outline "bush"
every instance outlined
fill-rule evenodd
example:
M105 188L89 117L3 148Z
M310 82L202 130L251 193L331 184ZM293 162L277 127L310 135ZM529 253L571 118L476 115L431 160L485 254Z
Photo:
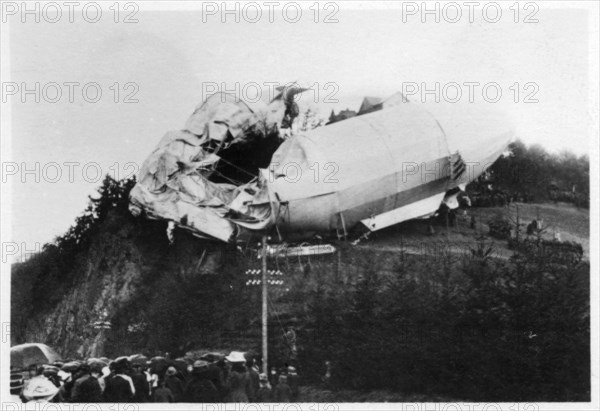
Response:
M321 291L308 297L313 315L310 326L321 332L318 344L308 345L301 359L301 368L323 370L322 362L329 360L333 362L334 383L340 388L371 389L393 389L409 394L443 395L470 401L590 401L589 346L589 264L567 260L551 263L537 250L518 251L510 261L499 261L490 257L491 253L474 251L461 261L442 260L436 263L408 258L398 264L395 275L386 275L368 260L363 264L364 275L350 287L337 288L336 292L325 292L333 283L324 283Z
M501 215L496 215L493 219L488 222L490 236L499 239L509 239L511 236L511 228L512 226L510 221L506 218Z

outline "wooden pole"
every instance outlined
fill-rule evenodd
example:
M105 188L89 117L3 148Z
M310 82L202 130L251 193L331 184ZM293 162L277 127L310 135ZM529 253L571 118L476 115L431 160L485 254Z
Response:
M267 236L263 234L262 241L262 316L262 353L263 361L262 359L263 373L268 374L268 333L267 323L268 319L268 290L267 286L268 284L267 261Z

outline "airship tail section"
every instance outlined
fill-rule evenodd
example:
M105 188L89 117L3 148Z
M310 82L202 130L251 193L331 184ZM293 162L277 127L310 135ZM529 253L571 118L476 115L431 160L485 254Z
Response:
M371 231L376 231L399 223L405 221L413 219L430 217L439 207L446 193L442 192L420 200L411 203L399 208L394 209L376 216L361 220L361 223Z

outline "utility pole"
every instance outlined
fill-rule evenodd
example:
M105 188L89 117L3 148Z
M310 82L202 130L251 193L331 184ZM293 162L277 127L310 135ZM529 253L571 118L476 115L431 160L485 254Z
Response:
M268 283L267 260L267 236L266 234L262 236L262 251L261 255L262 261L262 359L263 373L268 375L268 349L267 345L268 341L268 329L267 325L268 317L268 289L267 287Z

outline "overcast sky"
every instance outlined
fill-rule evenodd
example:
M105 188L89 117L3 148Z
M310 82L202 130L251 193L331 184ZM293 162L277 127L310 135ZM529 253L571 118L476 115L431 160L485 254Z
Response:
M218 1L204 10L155 11L145 4L119 12L119 23L114 23L114 12L105 8L101 20L94 24L84 20L81 8L75 9L71 24L66 6L59 23L49 23L43 18L54 19L55 11L47 9L38 23L20 11L6 10L3 16L8 22L3 33L3 98L10 107L11 136L8 161L17 162L18 170L4 165L3 180L12 184L12 239L18 242L43 243L64 232L86 206L87 198L99 184L97 171L125 176L148 155L166 131L182 128L188 115L216 83L234 91L236 81L251 99L256 94L253 84L284 83L294 80L318 90L316 106L325 118L332 109L357 109L364 95L384 97L398 91L413 91L414 84L432 89L439 83L441 97L455 98L457 88L450 83L461 85L462 101L469 99L467 83L480 83L474 90L474 100L507 112L514 120L518 136L528 143L538 143L555 152L568 148L578 154L588 153L595 114L589 91L598 87L588 79L597 73L597 65L590 65L590 47L597 47L597 10L584 9L584 3L549 9L539 2L540 9L503 10L502 17L494 24L495 10L475 7L473 23L466 8L457 24L447 21L455 18L455 11L448 7L438 23L408 3L391 5L377 9L352 3L351 8L336 2L316 14L306 8L298 22L294 23L295 9L276 7L270 23L269 11L263 4L263 16L257 24L245 20L256 17L255 9L240 10L240 23L235 23L235 14L222 15ZM82 86L96 82L103 94L95 104L82 97ZM46 89L38 104L34 94L21 95L22 84L33 90L36 82ZM35 173L23 175L23 165L34 170L38 162L40 182L35 182ZM55 103L56 88L47 84L58 83L63 96ZM91 101L95 96L95 87L89 86L85 97ZM74 101L70 103L68 82L74 82ZM6 82L15 82L20 89L13 95ZM503 94L497 103L487 102L495 97L498 86ZM493 83L494 87L484 97L481 87ZM301 99L306 106L316 97L314 93ZM131 11L137 23L122 22ZM56 177L56 167L47 164L58 163L62 176ZM422 100L423 96L417 92L410 99ZM522 22L528 15L538 23ZM93 20L93 10L88 9L87 19ZM325 17L338 22L324 23ZM428 103L436 97L427 94Z

